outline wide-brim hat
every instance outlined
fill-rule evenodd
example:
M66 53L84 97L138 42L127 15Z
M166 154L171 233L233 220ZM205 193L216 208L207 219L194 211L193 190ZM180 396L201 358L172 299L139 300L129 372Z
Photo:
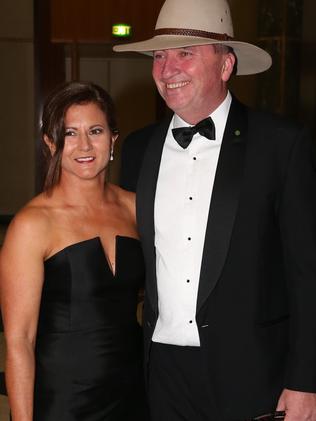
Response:
M235 54L237 59L237 75L243 75L259 73L265 71L271 66L272 62L271 56L264 50L250 43L235 40L230 10L227 0L166 0L162 7L158 17L153 38L143 41L113 46L114 51L119 52L137 52L151 55L153 51L158 50L212 44L222 44L233 48Z

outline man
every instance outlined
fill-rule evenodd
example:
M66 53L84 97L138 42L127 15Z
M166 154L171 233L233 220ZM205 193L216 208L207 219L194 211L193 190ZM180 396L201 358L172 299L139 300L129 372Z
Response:
M153 52L153 77L161 95L174 114L171 120L151 128L137 189L138 222L146 261L147 275L144 316L145 353L151 414L154 421L232 421L255 419L280 419L259 417L276 411L285 412L285 421L316 420L316 216L316 174L312 165L310 140L303 129L278 117L253 111L240 104L228 91L227 84L231 75L256 73L266 70L271 64L270 56L258 47L234 40L229 8L226 0L166 0L159 15L154 36L151 40L114 47L118 51ZM125 149L125 156L138 146L130 141Z

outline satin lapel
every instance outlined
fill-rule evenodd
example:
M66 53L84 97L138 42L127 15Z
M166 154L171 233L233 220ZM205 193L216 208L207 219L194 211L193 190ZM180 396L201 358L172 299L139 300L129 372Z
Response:
M247 126L247 111L245 107L233 98L223 138L213 189L206 231L204 247L201 268L197 305L197 313L214 288L219 278L224 265L227 254L238 205L239 195L244 167L244 161L246 148Z
M136 203L137 211L137 222L142 242L146 265L147 276L146 293L155 312L158 312L158 301L156 275L156 259L154 243L154 237L155 233L154 224L154 205L157 181L163 147L170 122L170 118L163 121L154 131L149 142L144 158L139 178L137 189Z

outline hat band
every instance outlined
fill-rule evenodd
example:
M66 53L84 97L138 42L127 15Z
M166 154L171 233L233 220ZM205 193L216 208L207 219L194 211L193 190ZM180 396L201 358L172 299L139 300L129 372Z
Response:
M155 35L171 35L192 36L206 38L219 40L220 41L226 41L233 40L233 37L231 37L225 33L226 34L224 34L209 32L201 30L190 29L174 28L162 28L158 29L155 29L154 34Z

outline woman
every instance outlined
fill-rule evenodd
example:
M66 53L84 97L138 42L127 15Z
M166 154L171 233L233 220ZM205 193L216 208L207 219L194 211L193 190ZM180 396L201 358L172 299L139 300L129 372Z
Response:
M44 107L42 122L42 135L48 163L44 192L33 199L16 215L8 229L1 256L1 303L7 347L6 380L13 421L95 421L144 420L144 400L142 380L140 328L136 320L137 293L144 280L143 260L135 223L135 195L105 181L107 165L113 158L113 147L118 134L112 100L103 89L93 84L72 82L64 85L49 97Z

